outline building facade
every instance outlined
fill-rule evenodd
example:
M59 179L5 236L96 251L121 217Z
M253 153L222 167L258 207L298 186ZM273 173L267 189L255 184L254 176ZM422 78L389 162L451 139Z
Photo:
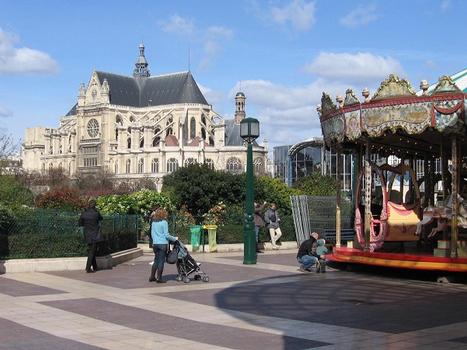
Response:
M235 98L235 119L226 120L214 111L201 92L190 71L157 76L150 75L142 43L139 47L139 53L132 77L97 71L92 73L88 84L80 86L77 102L65 116L60 119L60 125L56 128L35 127L26 129L23 147L23 167L27 171L44 173L53 168L61 168L72 177L78 174L90 174L102 171L111 172L117 179L130 180L147 177L158 179L180 167L196 163L203 163L214 169L240 173L246 169L246 148L240 136L240 121L245 118L245 95L240 91ZM253 149L256 174L266 173L268 145L260 146L255 144Z

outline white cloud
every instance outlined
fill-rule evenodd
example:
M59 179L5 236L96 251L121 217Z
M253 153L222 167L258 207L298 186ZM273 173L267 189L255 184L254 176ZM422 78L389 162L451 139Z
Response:
M376 13L376 4L371 4L366 6L360 5L345 16L340 19L341 24L347 27L354 28L359 26L366 25L371 22L375 21L379 17Z
M54 73L58 71L58 63L50 57L47 53L26 47L15 47L19 40L18 36L3 31L0 27L0 73L12 74L35 73Z
M196 30L193 20L179 16L180 15L174 14L176 15L171 16L169 20L165 21L162 21L159 23L162 30L168 33L174 33L179 35L186 36L190 37L195 34Z
M12 112L5 107L4 107L0 105L0 118L4 118L12 116Z
M404 74L402 66L399 61L389 56L385 57L363 52L354 54L350 53L338 53L322 52L309 64L304 68L307 72L312 73L325 78L348 82L357 83L372 82L386 78L390 74Z
M232 29L221 26L212 26L205 28L198 28L192 19L182 17L178 15L174 15L167 21L163 21L159 22L159 25L163 31L181 36L192 42L199 44L202 48L203 54L199 65L201 69L207 68L211 63L214 57L222 51L222 44L233 37L234 33Z
M270 18L273 22L286 26L290 24L294 30L301 31L306 31L310 29L313 25L315 21L315 15L316 7L314 1L297 0L293 0L288 4L282 7L275 6L271 7L269 12Z
M451 0L442 0L440 6L442 11L444 12L448 10L451 6Z
M198 83L198 86L206 99L208 103L215 106L222 103L226 95L218 91L215 91L210 88Z

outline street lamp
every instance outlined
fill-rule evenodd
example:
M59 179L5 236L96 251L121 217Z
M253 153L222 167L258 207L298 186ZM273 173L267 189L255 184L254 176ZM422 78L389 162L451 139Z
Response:
M246 181L246 211L244 221L244 257L243 264L256 264L256 239L254 229L254 188L253 165L253 155L252 144L259 136L259 120L252 118L245 118L240 123L240 135L247 143L247 158Z

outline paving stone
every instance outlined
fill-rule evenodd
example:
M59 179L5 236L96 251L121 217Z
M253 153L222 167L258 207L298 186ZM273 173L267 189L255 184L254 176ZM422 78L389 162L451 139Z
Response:
M254 331L187 320L179 317L170 316L141 309L95 299L80 299L51 302L44 302L43 304L86 316L140 330L162 334L189 340L236 349L258 349L258 344L267 349L275 349L282 348L291 350L296 349L306 349L326 345L326 343L309 340Z
M65 292L58 290L18 281L11 280L0 276L0 293L8 295L17 297L24 296L45 295L54 294L60 294Z

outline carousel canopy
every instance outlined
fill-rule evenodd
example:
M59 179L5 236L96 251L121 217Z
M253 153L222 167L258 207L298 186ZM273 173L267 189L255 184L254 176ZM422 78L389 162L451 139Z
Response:
M463 148L467 151L465 119L466 115L465 110L467 103L466 83L467 79L467 69L451 77L443 76L432 88L425 80L420 83L421 92L418 96L415 92L409 82L394 75L382 82L378 90L370 98L370 93L366 88L362 93L364 100L360 102L351 89L346 90L345 97L336 97L337 106L327 93L322 93L321 105L318 109L324 140L328 146L339 145L346 147L351 147L369 142L377 152L404 156L406 154L416 155L429 154L433 156L438 156L443 145L449 150L452 137L458 137Z

